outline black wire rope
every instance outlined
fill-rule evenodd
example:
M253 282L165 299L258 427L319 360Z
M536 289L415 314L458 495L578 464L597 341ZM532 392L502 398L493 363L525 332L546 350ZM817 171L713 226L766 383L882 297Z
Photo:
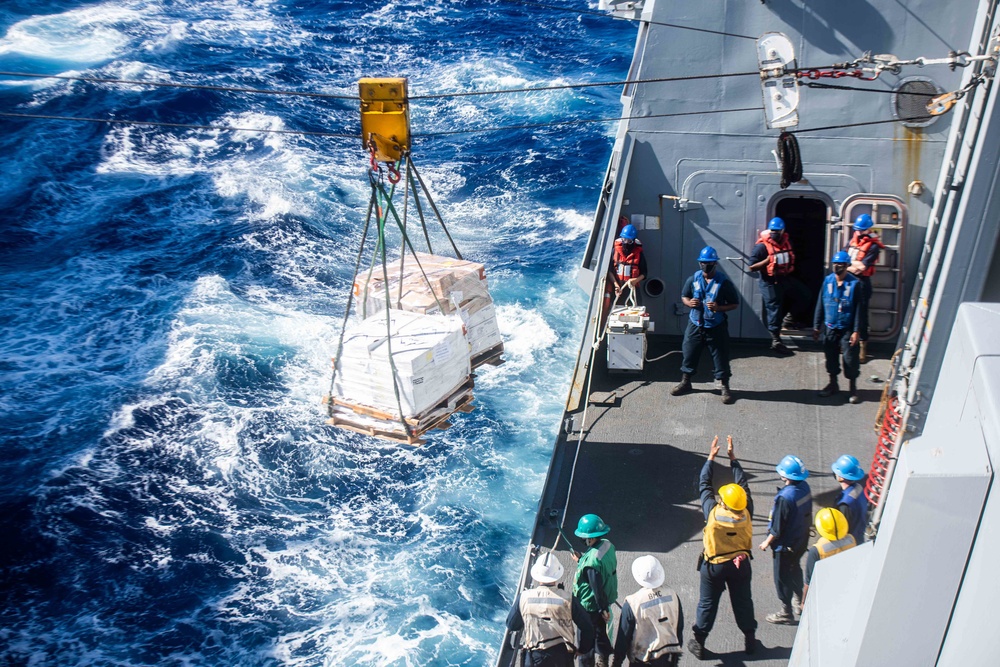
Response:
M826 130L848 128L900 122L916 122L925 121L936 118L937 116L926 115L922 116L893 119L874 121L870 121L846 124L834 125L821 127L802 129L797 129L795 133L800 134L804 132L813 132Z
M427 286L431 293L440 312L444 314L445 310L433 289L425 271L420 261L417 257L415 248L412 243L399 216L390 196L386 201L387 212L386 221L388 218L388 213L391 213L398 226L401 233L403 243L409 248L414 257L416 263ZM406 253L401 252L401 257Z
M365 286L363 295L364 301L364 305L361 311L362 318L368 318L367 303L369 289L377 258L381 248L377 244L370 262L365 280ZM388 217L388 211L383 211L381 204L377 208L377 217L380 221L382 225ZM368 172L370 181L375 188L376 178L374 172ZM395 194L395 184L393 184L389 192L389 199ZM379 179L383 178L381 169L378 174Z
M300 130L269 129L261 128L246 128L218 125L206 125L149 121L139 121L123 119L105 118L97 118L4 112L0 112L0 117L6 117L36 120L54 120L117 124L121 125L134 126L162 127L180 129L251 132L331 138L342 138L361 139L361 134L353 134Z
M421 227L427 244L429 254L434 254L424 214L419 200L416 182L412 175L408 161L406 176L409 187L412 192L416 209L421 223Z
M341 355L343 350L343 344L355 291L351 289L348 296L348 300L333 362L333 371L330 384L328 410L328 414L332 417L334 391L336 376L339 368ZM365 244L376 199L376 189L374 181L371 182L371 194L368 206L366 217L352 279L356 279L361 263Z
M635 120L715 114L748 111L763 111L762 107L749 107L743 108L708 110L689 112L683 112L664 114L655 114L639 116L625 116L595 119L577 119L561 121L552 121L544 123L516 125L512 126L501 126L490 128L484 128L427 133L418 133L411 136L418 138L428 138L461 134L478 133L520 129L534 129L555 126L592 123L617 122L624 120Z
M403 278L405 274L405 261L406 253L401 251L399 266L399 279L397 299L397 304L401 305L403 293ZM402 228L404 236L406 235L406 229L408 221L409 193L406 181L403 185L404 206L403 209ZM406 165L404 179L409 180L409 167Z
M444 222L429 191L420 174L413 163L412 158L407 154L406 159L408 164L412 170L426 196L428 201L453 249L458 260L464 260Z
M395 364L392 351L392 332L391 325L392 317L391 300L389 290L389 284L386 264L387 264L384 220L380 217L378 229L379 235L379 243L381 247L382 271L383 275L385 299L385 318L387 334L386 343L390 369L392 373L393 387L399 413L399 420L408 439L413 437L412 433L403 413L398 382L398 371ZM391 198L386 192L382 183L378 182L376 186L391 209Z
M328 99L359 100L359 95L351 95L275 89L266 89L206 84L197 84L144 80L134 80L98 77L48 74L28 72L0 71L0 76L9 76L33 78L49 78L92 83L105 83L159 87L247 93L254 94L293 96Z
M760 76L760 70L753 71L700 75L692 75L669 77L660 77L648 79L640 79L554 85L548 86L482 91L473 91L409 96L410 100L436 99L488 95L560 90L610 86L622 86L636 84L660 83L746 76Z
M884 94L897 94L903 96L910 96L917 97L921 96L928 97L936 97L940 93L928 93L912 92L889 89L861 88L857 87L847 86L809 81L810 82L802 82L802 85L816 89L830 89L877 93Z
M759 76L759 70L750 72L744 72L685 76L570 84L561 84L549 86L479 91L466 91L421 95L409 95L408 100L441 99L474 96L507 94L611 86L621 86L635 84L657 83L743 76ZM359 101L359 96L348 96L300 91L272 90L237 87L174 83L140 80L117 79L21 72L0 71L0 75L39 78L54 78L66 80L75 80L94 83L114 83L141 86L156 86L183 89L206 89L231 92L243 92L256 94L287 95L320 98L329 98Z
M756 41L758 37L681 25L677 24L648 20L640 18L612 17L617 20L622 20L638 22L693 31L754 40ZM582 15L595 15L603 18L607 18L611 15L605 12L594 10L586 10L555 6L536 2L532 2L525 0L499 0L502 2L537 7L557 11L562 11Z

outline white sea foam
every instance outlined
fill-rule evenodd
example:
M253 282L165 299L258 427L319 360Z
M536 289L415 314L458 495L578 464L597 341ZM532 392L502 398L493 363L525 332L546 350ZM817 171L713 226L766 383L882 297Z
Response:
M91 65L109 61L125 51L130 42L127 32L142 22L143 18L138 12L114 4L105 4L52 15L32 17L14 24L0 40L0 57L13 54L40 60L81 65Z

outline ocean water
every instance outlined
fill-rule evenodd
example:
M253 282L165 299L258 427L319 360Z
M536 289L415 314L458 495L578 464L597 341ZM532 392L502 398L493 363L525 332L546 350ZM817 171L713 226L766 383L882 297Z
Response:
M0 117L0 615L0 665L491 665L496 657L576 354L584 300L573 283L613 140L610 123L417 137L412 153L462 253L485 266L506 346L506 365L483 368L476 380L476 409L420 448L405 448L325 426L321 400L345 309L369 193L366 156L356 139ZM407 76L414 95L621 80L631 55L635 26L608 18L501 1L305 2L298 0L5 0L0 5L0 70L353 94L361 76ZM0 112L341 133L359 132L355 101L0 76ZM410 114L416 135L617 115L617 87L415 100ZM596 2L550 0L557 7L595 10Z

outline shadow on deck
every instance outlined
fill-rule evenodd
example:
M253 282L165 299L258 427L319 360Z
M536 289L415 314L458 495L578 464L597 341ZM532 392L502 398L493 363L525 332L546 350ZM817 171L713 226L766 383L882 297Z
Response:
M697 606L699 577L696 568L704 522L698 502L698 476L714 435L734 437L736 453L749 477L754 507L754 545L762 541L773 496L780 482L774 467L786 453L798 454L809 468L815 508L831 505L839 491L829 467L840 454L854 454L867 469L875 444L874 422L891 351L875 350L876 358L862 367L858 385L862 403L848 405L846 391L829 399L816 396L827 379L822 351L808 342L795 343L793 357L777 357L759 343L735 343L732 358L734 405L723 405L713 386L710 357L705 353L694 379L695 391L677 398L668 391L680 378L679 342L653 338L647 358L668 355L647 365L641 374L609 374L603 359L596 364L579 457L576 452L584 417L584 405L574 415L574 433L560 437L540 513L546 520L539 525L532 543L549 547L555 543L571 477L564 531L570 536L581 514L598 513L612 529L609 537L618 550L619 601L638 588L631 575L631 561L649 552L659 557L667 573L666 585L676 589L684 609L686 642ZM734 621L728 599L724 594L716 624L707 642L712 656L701 663L685 652L681 664L726 665L784 665L790 656L796 626L773 626L763 618L779 608L773 582L772 554L754 550L753 596L761 646L753 657L743 654L743 638ZM715 465L714 487L733 481L723 448L720 464ZM558 554L570 574L575 568L561 539ZM582 540L574 539L574 548L582 548Z

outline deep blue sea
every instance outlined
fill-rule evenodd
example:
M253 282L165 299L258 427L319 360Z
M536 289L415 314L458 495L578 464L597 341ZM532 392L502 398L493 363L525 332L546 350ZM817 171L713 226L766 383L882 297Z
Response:
M412 153L462 254L485 265L506 346L506 365L483 368L476 379L476 409L420 448L404 448L326 426L320 398L330 384L330 362L346 307L369 194L366 155L357 139L0 117L0 661L2 665L489 665L495 660L569 383L585 301L574 282L611 148L614 126L604 123L415 138ZM334 2L291 0L4 0L0 5L0 70L355 95L362 76L406 76L413 96L624 79L636 31L628 22L502 1ZM338 133L359 133L356 101L0 76L0 112ZM417 135L618 115L619 88L414 100L410 116ZM594 11L597 2L547 0L555 6Z

